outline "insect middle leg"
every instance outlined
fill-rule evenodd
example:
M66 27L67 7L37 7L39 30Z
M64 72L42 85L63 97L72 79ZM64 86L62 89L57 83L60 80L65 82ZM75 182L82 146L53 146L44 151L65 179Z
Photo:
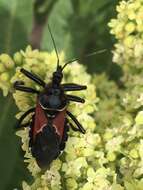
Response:
M84 103L85 101L85 100L77 96L71 95L66 95L67 99L67 100L77 102Z
M39 94L39 91L36 90L32 88L23 86L24 84L24 82L22 81L16 81L14 84L14 88L17 90L30 93L34 93Z
M83 90L87 89L87 86L83 85L76 84L72 83L68 83L66 84L62 84L62 86L65 92L66 91L76 91Z

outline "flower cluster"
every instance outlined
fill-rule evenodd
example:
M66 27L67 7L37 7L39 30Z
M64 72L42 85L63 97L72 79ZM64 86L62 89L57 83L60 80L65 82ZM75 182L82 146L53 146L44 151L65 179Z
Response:
M21 137L22 141L22 148L25 152L25 162L27 162L28 168L32 175L34 179L33 184L29 185L24 181L22 185L24 190L28 189L35 190L39 189L44 190L42 189L48 190L73 189L104 189L110 186L111 182L107 178L109 177L114 178L114 173L109 169L111 168L101 167L106 160L100 149L102 142L100 135L95 133L96 124L94 119L92 115L97 109L96 104L98 100L96 96L95 85L91 83L91 76L85 72L85 67L76 63L71 63L64 71L64 75L63 82L70 82L83 84L88 86L87 90L73 93L86 99L85 104L70 104L69 110L75 114L86 130L86 134L84 135L74 132L71 129L69 132L69 138L65 149L61 156L51 164L50 169L43 173L32 156L30 150L28 146L29 140L29 128L22 129L17 132L17 135ZM8 58L12 60L14 66L12 67L11 72L14 74L10 75L9 69L5 72L9 77L7 91L13 92L13 96L17 105L19 109L19 113L15 116L18 118L27 110L32 107L36 106L36 96L32 94L31 95L24 92L14 91L13 87L13 83L18 80L24 81L25 86L31 87L36 89L41 90L39 86L32 81L26 77L20 72L20 68L22 67L38 75L47 83L51 80L52 74L56 67L56 57L54 52L51 53L41 52L37 50L32 50L29 46L24 53L24 51L17 52L14 56L14 58ZM60 55L60 60L63 60L64 56L62 52ZM29 115L24 122L26 122L32 118Z
M117 13L118 11L117 19L112 19L109 24L111 28L111 34L114 34L116 39L119 41L115 45L115 49L113 59L113 61L119 64L123 64L130 65L137 68L140 68L142 60L143 60L143 50L142 52L143 46L143 1L141 0L131 0L127 1L121 1L119 5L117 7Z
M137 190L141 190L143 182L142 175L142 169L143 165L142 158L142 151L141 146L142 148L143 133L142 122L143 116L142 111L138 111L138 108L133 108L133 100L130 101L130 106L124 104L125 99L125 95L128 91L128 89L124 90L118 87L115 82L111 81L104 75L94 76L94 83L96 84L100 83L100 86L97 86L97 94L100 93L100 100L98 105L99 113L98 112L95 114L97 126L95 131L102 139L102 143L100 149L102 153L106 159L104 163L105 166L115 172L115 179L114 184L119 185L121 189L126 190L131 190L129 189Z
M139 109L142 105L142 91L143 89L142 84L143 66L142 61L143 63L143 50L142 52L143 46L143 1L141 0L131 0L129 1L121 1L119 5L117 6L117 10L118 14L116 19L112 19L109 25L111 28L111 33L116 37L117 41L115 45L115 49L113 52L113 61L120 65L122 69L124 74L121 80L124 84L124 85L128 90L125 92L123 100L123 104L128 111L134 111L135 109Z
M9 90L10 90L10 78L14 75L14 71L15 63L11 57L9 55L5 54L1 54L0 57L0 87L3 91L4 96L6 96L7 95Z
M98 107L102 111L100 112L101 116L97 113L97 125L98 133L102 134L103 140L103 149L107 156L108 162L105 166L111 168L115 171L116 175L117 181L121 186L123 190L141 190L143 186L143 169L142 171L143 165L143 154L142 156L143 151L142 147L143 139L143 109L142 111L143 89L142 82L143 66L142 62L143 58L142 48L143 48L143 1L141 0L132 0L128 1L121 1L117 8L118 15L116 19L112 19L109 24L111 28L111 32L117 40L113 54L113 62L119 64L123 72L123 76L120 78L123 88L118 87L115 82L111 81L104 75L96 76L94 80L96 84L100 83L100 87L97 86L97 92L100 94L101 100ZM103 113L104 111L106 122L101 121ZM98 129L98 124L101 129Z
M70 129L69 136L65 149L60 157L52 162L49 169L43 172L38 166L35 160L32 156L28 146L29 140L29 128L19 130L16 134L22 138L22 148L25 152L25 161L30 172L33 177L33 184L28 184L24 181L22 184L24 190L115 190L143 190L143 111L142 107L143 97L143 84L142 86L143 66L142 62L143 58L142 48L143 46L143 0L131 0L129 1L121 1L117 8L118 15L116 19L112 19L109 25L111 28L111 32L117 40L113 54L113 61L121 66L123 73L121 80L123 88L121 88L113 81L109 80L106 74L97 75L92 77L86 73L85 67L75 62L69 65L65 68L63 82L67 82L80 83L88 86L87 90L74 93L86 100L85 104L70 104L68 109L75 114L86 130L86 134L84 135L74 132ZM33 50L29 46L25 51L21 51L14 54L13 58L5 54L0 55L0 87L3 91L5 96L9 92L13 92L13 96L20 112L15 116L18 118L27 110L32 107L36 106L36 96L28 94L24 92L14 91L13 84L16 80L24 81L25 85L36 89L41 90L39 86L25 76L20 72L20 68L22 67L38 75L47 83L51 80L52 74L56 67L56 57L54 52L50 53ZM64 60L64 54L60 53L60 60ZM24 122L30 121L31 116L28 116ZM96 96L97 91L100 101ZM96 105L98 101L98 110Z
M17 132L17 135L21 137L22 141L22 148L25 152L25 161L30 172L34 179L33 183L29 185L24 181L22 184L24 190L62 190L66 189L73 190L103 190L107 189L116 190L124 190L122 183L124 182L126 186L136 185L140 187L141 183L139 180L133 181L129 178L131 172L138 177L141 175L141 161L139 162L142 152L141 130L139 134L137 131L137 125L141 129L141 113L138 114L135 119L136 123L132 129L133 122L130 117L118 117L118 127L117 124L116 115L121 111L118 104L118 101L115 101L116 97L117 88L113 82L109 83L108 87L115 89L110 92L106 90L106 83L107 79L104 74L96 78L97 85L100 80L99 88L104 89L100 95L101 99L99 104L100 114L98 113L96 117L98 125L95 124L94 114L97 109L96 104L99 100L96 96L95 86L92 81L90 75L86 73L84 66L80 65L77 63L73 63L64 70L64 77L63 82L70 82L77 83L81 80L81 84L89 85L87 91L76 92L76 94L86 99L86 103L82 105L78 104L71 104L69 108L77 117L78 119L86 129L86 134L84 135L74 132L70 130L68 139L65 150L59 158L52 162L50 168L43 172L38 166L35 160L32 156L29 147L29 128L22 129ZM40 91L40 87L21 73L20 68L22 67L30 71L39 75L47 83L50 81L52 74L56 67L56 57L54 52L50 53L40 52L37 50L32 50L29 46L25 52L21 51L15 54L14 58L10 58L16 66L18 62L18 67L12 67L13 75L9 76L9 84L8 90L13 92L13 96L20 112L15 116L18 118L29 108L36 106L36 96L32 94L31 95L24 92L14 91L13 84L16 80L24 81L25 85L36 89ZM112 103L110 102L108 106L103 108L102 105L106 102L108 96L112 96ZM111 110L108 110L112 108L115 115L113 120L111 115L110 117ZM31 119L31 115L24 120L26 122ZM134 143L134 139L138 139L138 145ZM60 56L61 61L64 57L62 52ZM134 137L130 138L130 136L134 131ZM125 175L128 180L123 180ZM9 75L9 70L5 73ZM105 98L106 96L106 101L101 100ZM126 150L123 148L126 144ZM116 105L118 105L118 109L116 109ZM103 78L104 84L101 81ZM106 118L105 123L103 118ZM104 126L107 124L108 122L108 126Z

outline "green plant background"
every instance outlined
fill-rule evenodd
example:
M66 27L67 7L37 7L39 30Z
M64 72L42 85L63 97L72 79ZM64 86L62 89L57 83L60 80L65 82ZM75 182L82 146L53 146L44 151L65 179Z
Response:
M79 61L87 66L88 72L100 74L105 73L110 77L107 77L118 82L118 78L122 73L120 67L115 64L112 64L111 59L111 50L114 40L109 33L109 29L107 25L109 21L115 14L115 7L119 0L106 0L108 1L100 0L89 0L85 1L79 0L57 0L48 16L48 21L50 24L56 43L58 50L64 50L67 60L77 56L81 61ZM17 109L11 97L3 98L2 93L0 95L0 108L1 112L0 117L0 190L10 190L20 186L22 180L31 180L30 176L23 162L23 154L21 150L19 138L15 136L15 132L14 128L16 123L15 114ZM24 1L14 0L4 1L6 0L0 0L0 53L7 53L12 54L15 52L25 48L29 43L29 38L31 34L33 19L33 1L25 0ZM41 43L41 49L50 51L54 48L49 35L47 24L45 24L43 36ZM83 57L85 54L102 49L108 49L104 54L101 54L88 58ZM45 7L51 0L45 0Z

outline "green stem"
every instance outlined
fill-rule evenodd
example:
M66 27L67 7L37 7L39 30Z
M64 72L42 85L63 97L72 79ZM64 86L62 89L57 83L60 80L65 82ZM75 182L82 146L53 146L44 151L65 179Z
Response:
M10 53L11 49L10 50L11 45L10 45L12 38L12 31L14 23L14 19L16 11L17 5L16 1L13 1L11 10L10 15L9 25L7 27L7 36L6 34L7 38L6 36L5 47L5 51L8 53Z
M34 18L32 32L30 38L31 44L34 49L36 48L40 49L40 46L43 34L43 31L48 18L55 4L58 0L48 0L50 1L46 0L35 0L34 5ZM40 9L43 9L43 11L40 11Z
M13 103L12 102L11 98L6 98L8 99L6 104L5 105L2 113L0 119L1 126L0 127L0 136L2 134L3 128L4 126L5 128L4 122L7 121L8 114L9 114Z

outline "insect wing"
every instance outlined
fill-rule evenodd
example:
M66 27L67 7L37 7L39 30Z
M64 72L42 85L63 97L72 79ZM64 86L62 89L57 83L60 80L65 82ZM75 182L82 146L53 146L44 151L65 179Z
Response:
M47 125L48 121L45 115L44 111L41 107L39 103L37 103L35 114L34 124L33 131L33 140L34 140L37 134L42 131L45 126Z
M53 127L55 127L56 131L56 132L60 137L60 139L62 139L64 130L65 120L66 113L66 109L62 110L64 111L59 112L56 116L53 121Z
M53 160L57 158L60 153L60 147L59 149L60 143L60 138L56 131L51 122L47 121L49 120L47 119L44 111L39 104L37 104L35 113L35 117L33 131L33 142L31 148L32 154L36 159L38 165L42 168L49 166L49 165Z

